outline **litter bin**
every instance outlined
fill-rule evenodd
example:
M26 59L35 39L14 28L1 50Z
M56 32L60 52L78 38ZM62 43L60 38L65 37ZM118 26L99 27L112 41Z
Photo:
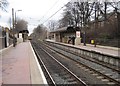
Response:
M70 38L72 39L72 45L75 45L75 37Z
M94 40L91 40L91 44L94 44Z

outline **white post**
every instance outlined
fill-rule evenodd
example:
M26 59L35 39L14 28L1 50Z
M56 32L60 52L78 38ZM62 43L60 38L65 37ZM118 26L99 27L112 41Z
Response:
M80 31L76 31L76 34L75 45L80 45L81 43Z
M9 32L6 32L6 36L7 48L9 45Z

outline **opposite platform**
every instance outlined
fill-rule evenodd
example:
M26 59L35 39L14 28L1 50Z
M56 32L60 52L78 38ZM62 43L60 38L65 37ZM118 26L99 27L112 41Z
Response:
M90 51L94 51L102 54L114 56L120 57L120 48L107 46L96 45L96 47L93 46L95 45L90 44L86 44L86 46L82 45L84 44L82 43L79 45L74 45L60 42L56 42L53 40L46 39L46 41L49 41L55 43L53 42L65 45L70 46L77 48L78 48Z
M25 42L21 43L18 43L16 47L12 47L12 46L8 49L2 53L1 52L2 56L2 80L2 84L47 84L47 82L40 66L38 63L37 58L31 46L30 42Z

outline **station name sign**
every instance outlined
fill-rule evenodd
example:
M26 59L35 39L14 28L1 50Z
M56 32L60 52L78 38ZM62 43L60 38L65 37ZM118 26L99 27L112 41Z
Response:
M77 38L80 37L80 31L76 31L76 36Z

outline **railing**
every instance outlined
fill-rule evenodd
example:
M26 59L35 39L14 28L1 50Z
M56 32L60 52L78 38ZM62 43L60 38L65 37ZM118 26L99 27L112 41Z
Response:
M7 42L5 37L0 37L0 49L6 48L7 47L12 44L13 43L13 39L9 37L9 45L7 46Z

